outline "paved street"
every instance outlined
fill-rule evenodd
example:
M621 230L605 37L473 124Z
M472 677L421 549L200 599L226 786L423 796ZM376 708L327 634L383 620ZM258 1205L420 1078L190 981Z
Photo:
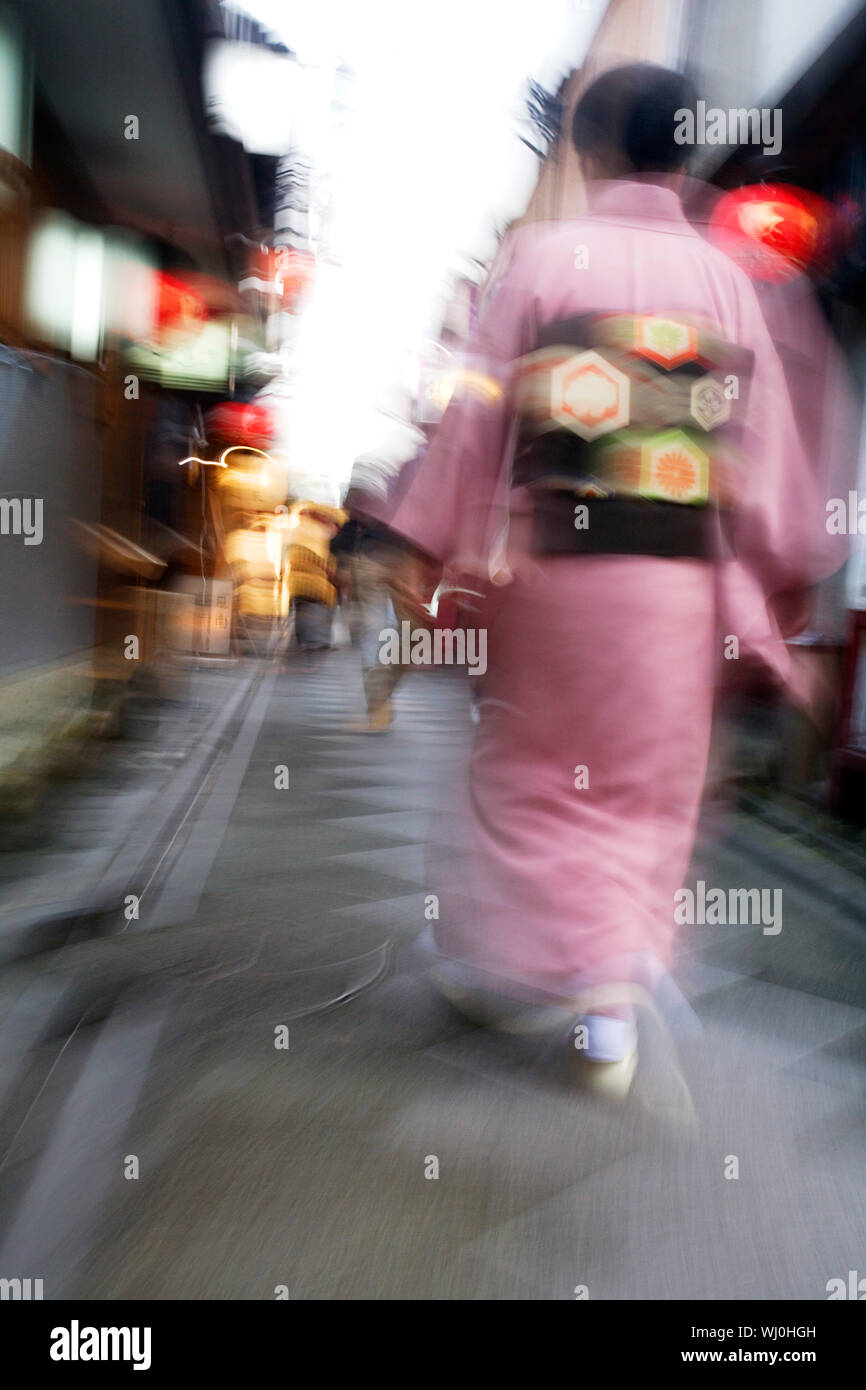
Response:
M415 939L424 930L425 848L456 833L444 794L465 757L472 732L465 688L445 674L414 676L399 689L397 726L387 738L349 737L339 727L362 707L354 654L340 650L311 672L262 666L142 901L138 921L18 960L6 974L0 1041L13 1087L0 1133L5 1195L1 1272L45 1279L45 1297L271 1299L282 1286L292 1299L573 1299L580 1288L591 1299L825 1299L827 1280L866 1270L863 1080L866 1063L866 890L859 879L755 819L714 811L705 822L690 882L783 889L785 921L777 936L753 927L683 926L676 977L696 1016L670 1013L689 1102L664 1028L647 1018L636 1090L626 1107L610 1107L571 1088L564 1064L567 1038L503 1038L466 1023L431 989ZM278 768L288 770L288 789L274 786Z

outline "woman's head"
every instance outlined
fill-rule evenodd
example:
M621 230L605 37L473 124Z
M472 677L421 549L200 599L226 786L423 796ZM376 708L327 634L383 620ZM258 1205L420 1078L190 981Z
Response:
M637 174L672 173L685 167L687 159L683 146L675 142L676 112L694 106L695 92L689 79L677 72L650 64L632 64L607 71L591 84L578 101L573 118L572 135L587 177L626 177Z

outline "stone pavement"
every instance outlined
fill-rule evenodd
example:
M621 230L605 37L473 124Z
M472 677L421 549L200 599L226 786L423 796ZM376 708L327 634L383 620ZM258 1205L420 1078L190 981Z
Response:
M702 1027L676 1040L697 1118L690 1124L663 1030L647 1021L636 1094L626 1107L609 1107L569 1087L560 1039L510 1040L466 1024L430 987L413 943L424 926L425 845L453 834L441 791L468 751L471 730L464 687L445 674L413 676L398 691L398 725L387 738L351 737L338 729L362 704L353 653L339 651L313 672L268 673L218 777L203 791L157 908L119 938L73 943L16 968L17 1008L6 1008L0 1043L31 1038L17 1089L6 1105L0 1140L6 1198L0 1241L2 1273L44 1278L46 1297L270 1299L284 1286L292 1299L573 1299L580 1288L592 1299L825 1299L827 1280L866 1269L862 1087L866 1058L866 966L863 881L757 821L715 812L705 826L691 877L716 886L778 886L784 890L784 926L777 936L753 927L684 926L676 976ZM289 789L275 788L275 768L289 769ZM288 1029L288 1048L274 1046L279 1028ZM52 1023L38 1026L49 998ZM187 915L170 921L173 902Z
M231 719L261 675L256 662L232 667L170 671L172 699L139 696L128 701L126 738L89 742L71 761L62 780L58 775L43 783L37 804L28 814L0 822L0 962L60 944L86 922L91 929L97 916L116 917L137 878L146 881L152 863L159 859L162 835L171 836L175 809L182 817L188 798L198 788L203 768L215 762L223 736L231 732Z

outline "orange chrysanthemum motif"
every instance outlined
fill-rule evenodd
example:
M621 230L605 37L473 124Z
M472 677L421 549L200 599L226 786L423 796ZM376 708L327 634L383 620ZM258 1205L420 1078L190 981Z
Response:
M663 454L659 459L654 470L656 483L660 490L673 497L683 497L695 489L698 480L696 462L685 453L676 449Z

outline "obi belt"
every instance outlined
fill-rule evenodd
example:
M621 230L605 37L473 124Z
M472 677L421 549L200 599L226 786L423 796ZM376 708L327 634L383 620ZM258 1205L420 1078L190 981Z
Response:
M542 328L536 349L514 363L510 390L519 428L512 466L512 486L530 489L534 496L534 547L537 553L625 553L710 559L714 551L717 510L733 507L741 490L742 462L737 445L749 391L754 354L720 338L710 324L683 316L595 314L568 318Z

